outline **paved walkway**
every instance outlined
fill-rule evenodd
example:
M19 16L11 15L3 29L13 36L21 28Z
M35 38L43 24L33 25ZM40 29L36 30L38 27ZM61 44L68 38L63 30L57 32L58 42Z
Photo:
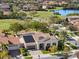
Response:
M43 53L39 50L35 51L29 51L29 53L33 56L42 54Z

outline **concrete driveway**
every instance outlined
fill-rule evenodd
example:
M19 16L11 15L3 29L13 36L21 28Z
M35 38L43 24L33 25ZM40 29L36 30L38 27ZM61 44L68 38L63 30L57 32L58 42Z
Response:
M56 57L54 56L49 55L51 54L41 54L43 53L39 50L35 51L29 51L30 55L31 53L32 59L56 59Z
M20 51L18 50L10 50L9 53L11 56L11 57L15 57L19 55L20 55Z
M29 53L33 56L42 54L43 53L39 50L35 51L29 51Z

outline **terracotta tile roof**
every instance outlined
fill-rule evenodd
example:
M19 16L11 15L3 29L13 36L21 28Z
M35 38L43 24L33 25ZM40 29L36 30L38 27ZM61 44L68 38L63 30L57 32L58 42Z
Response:
M0 35L0 45L1 43L6 44L20 44L19 37L15 37L10 35L7 37L3 36L5 35Z
M25 33L21 36L25 36L32 35L35 41L43 41L48 40L52 37L47 33L37 32L27 32Z
M8 41L9 41L13 44L20 44L19 37L10 36L8 37Z
M79 52L77 52L76 55L78 59L79 59Z
M76 30L79 30L79 19L75 20L73 20L69 23L73 24L74 27L78 29Z

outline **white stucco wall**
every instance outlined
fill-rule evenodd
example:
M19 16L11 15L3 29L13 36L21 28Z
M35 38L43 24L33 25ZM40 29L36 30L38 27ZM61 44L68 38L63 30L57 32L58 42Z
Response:
M46 40L47 39L41 39L39 42L39 38L36 38L35 36L35 42L27 43L25 42L23 37L20 38L20 41L23 45L24 43L25 48L27 48L27 46L35 46L37 50L38 48L39 50L39 46L42 42L44 45L44 49L46 49L47 44L50 44L52 46L53 43L56 43L56 46L58 46L58 40L54 37L56 36L51 36L51 38L50 38Z
M45 38L44 40L42 38L42 40L37 42L37 49L39 49L39 46L42 42L44 45L44 49L46 49L47 44L50 44L52 46L53 43L56 43L56 46L58 46L58 41L53 35L51 38L45 41L44 42Z
M16 46L12 45L10 46L8 46L8 50L16 50L20 48L20 45L14 45Z
M22 37L18 40L20 40L20 43L25 43L24 38Z

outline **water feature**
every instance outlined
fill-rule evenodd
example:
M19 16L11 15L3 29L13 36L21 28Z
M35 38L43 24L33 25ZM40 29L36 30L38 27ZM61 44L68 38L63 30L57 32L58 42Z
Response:
M72 13L79 13L79 10L71 10L65 9L67 10L61 9L63 10L51 10L54 12L61 14L63 16L65 16Z

